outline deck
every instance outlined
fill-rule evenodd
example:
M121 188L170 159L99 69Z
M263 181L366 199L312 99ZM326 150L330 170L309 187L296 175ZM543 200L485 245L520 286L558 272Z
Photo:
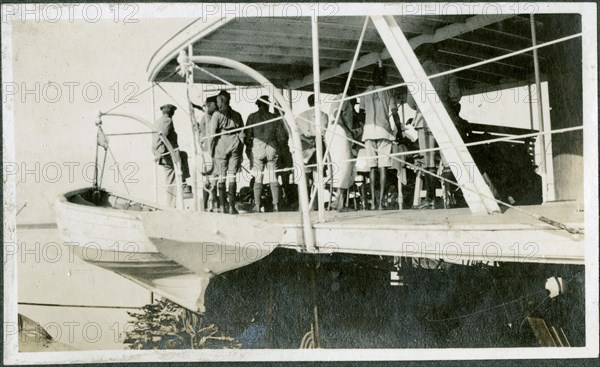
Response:
M571 234L553 227L515 209L508 209L501 214L489 215L472 215L468 209L458 209L375 211L358 211L345 213L327 212L325 222L317 224L317 213L312 213L318 252L336 252L392 256L429 257L459 263L470 261L495 261L580 264L584 264L584 236ZM582 207L573 202L556 202L540 205L519 207L529 212L546 217L583 231L584 219ZM300 214L296 212L262 213L260 219L276 226L282 226L286 229L282 243L286 247L303 250Z

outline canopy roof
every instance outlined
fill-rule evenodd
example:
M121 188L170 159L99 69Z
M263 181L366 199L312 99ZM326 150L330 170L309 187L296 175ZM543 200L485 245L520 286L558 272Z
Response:
M195 21L164 44L156 53L148 66L149 78L153 81L185 82L178 74L171 75L177 66L177 53L192 43L194 55L222 56L244 63L266 76L278 88L286 89L313 90L312 63L311 17L282 18L239 18L226 22L219 19L213 23ZM436 60L447 69L453 69L517 51L532 46L529 15L423 15L419 16L395 16L396 20L407 37L413 49L424 43L434 43L437 50ZM319 17L319 47L322 93L339 93L343 87L366 18L361 16ZM533 81L533 58L530 52L456 73L465 95L527 84ZM366 88L370 84L372 66L381 60L388 73L387 84L395 84L403 81L373 24L369 21L353 78L359 90ZM536 15L536 28L538 44L566 35L553 24L563 15ZM237 71L206 64L205 69L237 85L256 85L253 80ZM208 74L196 71L194 77L197 83L221 83ZM540 65L543 73L546 51L543 47L540 51Z

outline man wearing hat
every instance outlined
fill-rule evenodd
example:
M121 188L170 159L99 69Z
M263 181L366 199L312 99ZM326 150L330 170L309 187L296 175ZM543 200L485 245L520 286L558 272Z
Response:
M216 137L209 139L209 145L214 157L214 166L218 174L218 193L223 213L238 214L235 205L237 188L236 181L236 174L241 164L244 136L244 131L234 131L244 126L241 115L230 107L230 95L227 91L223 90L217 96L217 105L219 110L213 113L210 125L210 136L217 134L223 134ZM226 181L229 183L228 187L229 209L227 206L226 195Z
M269 179L273 202L273 211L278 211L279 195L279 184L275 174L277 167L279 142L283 141L287 138L281 130L281 125L278 120L273 122L260 125L246 130L246 153L250 161L250 168L253 172L255 178L254 187L254 197L255 201L254 212L260 212L261 204L261 197L263 181L263 173L266 164L269 175ZM249 115L246 123L246 127L252 126L262 122L275 119L276 115L269 113L269 97L265 95L261 97L255 102L259 110Z
M164 170L167 188L167 205L170 207L175 207L177 202L175 202L177 190L176 185L176 179L174 165L179 163L181 167L184 194L191 194L191 188L185 184L185 180L190 177L187 159L187 154L179 149L177 134L174 127L172 118L177 107L167 104L160 107L162 115L155 123L155 131L159 132L154 141L153 146L154 157L158 164L162 166ZM162 138L166 139L171 145L175 153L172 157L162 139Z
M217 187L216 182L218 177L215 173L214 166L214 158L212 155L210 147L208 137L212 115L218 110L217 103L217 96L212 96L205 99L205 109L192 103L193 107L205 112L197 126L196 130L199 143L203 157L204 166L202 170L202 174L208 177L208 182L205 183L205 188L209 190L210 194L210 198L214 209L217 205ZM208 208L209 195L204 195L204 208Z

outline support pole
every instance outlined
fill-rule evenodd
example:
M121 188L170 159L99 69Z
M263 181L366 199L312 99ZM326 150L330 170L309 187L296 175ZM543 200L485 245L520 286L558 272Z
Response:
M534 71L536 87L538 98L537 108L539 131L543 133L544 131L543 108L542 93L540 75L538 53L537 47L533 51ZM540 153L540 172L544 177L546 174L545 138L544 135L539 135ZM533 47L537 46L535 21L534 14L530 14L531 31L532 45ZM546 191L546 187L544 187L544 191Z
M317 163L317 178L313 180L317 186L318 212L318 222L325 222L324 197L323 172L323 149L322 136L321 113L320 82L319 50L318 27L318 19L316 16L312 16L312 43L313 65L314 86L315 104L316 141Z
M155 161L154 164L153 175L154 197L154 202L158 204L158 182L157 178L158 164L157 165ZM156 84L152 83L152 89L151 87L152 97L152 112L153 120L151 121L155 122L157 118L156 115L156 110L155 89L155 85ZM151 147L154 141L153 140L157 138L156 136L152 134L151 137L151 143L150 145Z
M193 210L196 211L204 211L203 203L204 203L203 199L204 193L203 185L198 186L197 174L198 168L196 164L198 156L199 154L201 158L200 167L203 168L202 155L202 148L198 149L197 131L196 122L194 114L194 110L190 96L190 92L194 82L194 69L191 67L186 75L187 91L188 106L190 113L190 117L192 136L193 143L192 144L192 157L193 166L191 170L192 189L193 199ZM190 60L193 55L193 48L190 43L188 46L188 56Z
M464 147L454 147L464 143L443 104L437 102L438 96L431 93L424 93L415 96L416 103L439 145L444 147L441 152L447 161L455 163L451 167L458 183L466 188L463 192L468 205L473 214L489 214L501 211L489 187L484 180L469 151ZM411 46L393 16L378 16L370 16L403 79L417 84L419 91L436 91L413 51Z
M289 107L292 112L293 110L292 91L291 89L290 89L285 89L289 104ZM295 182L295 170L292 170L290 173L290 178L291 182Z
M529 110L530 124L531 130L534 130L535 128L534 126L533 109L531 85L530 82L527 87L528 88L528 92Z

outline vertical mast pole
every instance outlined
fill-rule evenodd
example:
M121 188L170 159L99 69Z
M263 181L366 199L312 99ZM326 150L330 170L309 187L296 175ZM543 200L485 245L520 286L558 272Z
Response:
M158 166L155 161L153 168L154 166L153 173L154 198L154 203L158 203L158 185L157 174ZM157 118L156 115L156 111L155 88L155 84L153 81L151 90L152 94L152 110L153 122L154 124ZM154 134L151 134L151 147L153 143L153 142L156 137Z
M539 129L540 132L544 133L543 105L539 66L538 51L535 47L533 51L534 71L536 87L538 98L537 108ZM547 184L546 161L546 154L545 137L542 133L538 139L540 147L540 173L542 177L544 185L543 190L543 197L547 199ZM537 45L535 19L534 14L530 14L531 34L532 44L533 48Z
M317 185L318 211L318 218L319 222L325 222L324 197L323 174L323 151L322 136L321 113L320 82L319 50L318 27L318 22L317 17L313 15L311 24L312 26L312 43L313 65L314 88L315 100L315 112L316 134L317 167L317 177L314 181Z
M192 138L193 142L192 147L192 157L193 166L190 173L192 181L193 207L193 211L204 210L203 203L204 203L203 198L204 192L203 185L198 185L197 174L198 168L196 162L200 151L200 169L203 169L202 154L202 148L198 149L198 145L196 123L194 113L194 109L190 97L191 88L194 82L194 69L191 67L186 76L187 90L188 106L190 113L190 119L192 131ZM188 44L188 55L190 64L193 56L193 49L192 44Z

